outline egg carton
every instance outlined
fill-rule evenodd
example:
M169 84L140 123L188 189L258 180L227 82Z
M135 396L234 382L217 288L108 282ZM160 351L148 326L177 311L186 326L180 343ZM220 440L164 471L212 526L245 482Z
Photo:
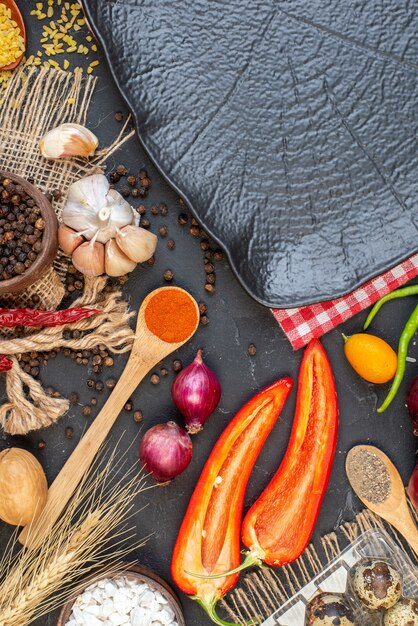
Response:
M319 574L271 615L261 626L305 626L305 620L307 605L318 592L339 593L346 593L349 597L355 612L356 623L366 626L380 626L382 622L382 616L380 612L371 614L353 600L350 590L349 578L351 569L363 558L371 558L384 559L394 566L403 575L403 596L418 598L418 569L407 555L390 537L385 531L372 529L365 532L353 542Z

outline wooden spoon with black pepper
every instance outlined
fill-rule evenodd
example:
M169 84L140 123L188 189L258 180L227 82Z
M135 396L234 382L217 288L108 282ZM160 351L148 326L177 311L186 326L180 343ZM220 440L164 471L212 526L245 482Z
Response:
M162 287L151 292L142 303L138 313L135 337L130 356L125 368L111 395L65 464L49 489L47 503L40 516L24 528L19 537L19 541L27 547L36 548L40 545L58 519L87 471L124 406L144 377L162 360L189 340L195 332L199 323L199 311L197 303L188 292L178 287Z
M418 554L418 530L409 511L404 485L397 469L386 455L376 447L367 445L359 445L352 448L349 452L346 459L346 472L351 486L361 501L374 513L381 517L401 533L415 553Z

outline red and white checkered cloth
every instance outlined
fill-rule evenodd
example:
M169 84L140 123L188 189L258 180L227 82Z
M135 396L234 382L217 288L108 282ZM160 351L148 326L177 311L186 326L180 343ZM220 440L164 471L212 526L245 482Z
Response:
M418 276L418 253L387 272L371 280L347 296L338 299L298 308L288 309L272 309L273 314L291 343L294 349L299 349L308 343L311 339L320 337L351 317L373 304L379 299L388 293L400 287L410 280Z

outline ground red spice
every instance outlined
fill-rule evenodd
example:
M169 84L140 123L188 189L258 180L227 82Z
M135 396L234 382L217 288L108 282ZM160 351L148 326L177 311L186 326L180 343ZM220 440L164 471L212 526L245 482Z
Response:
M151 298L147 305L144 313L146 325L152 333L164 341L170 343L178 343L187 339L193 332L198 322L198 314L196 306L190 295L177 288L168 287L163 289Z

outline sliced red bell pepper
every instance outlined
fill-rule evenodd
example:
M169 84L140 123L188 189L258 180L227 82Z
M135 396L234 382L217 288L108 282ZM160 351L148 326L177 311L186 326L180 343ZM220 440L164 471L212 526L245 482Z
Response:
M245 491L251 471L266 439L277 420L294 384L289 377L276 382L252 398L236 415L219 438L206 463L196 486L179 532L172 559L172 576L179 588L198 602L216 624L229 624L219 618L215 610L216 602L236 583L239 574L226 575L209 581L205 576L216 575L236 567L240 562L240 526Z
M300 369L296 409L289 445L279 469L259 498L250 509L244 519L242 527L242 540L249 549L249 562L259 559L268 564L277 566L286 564L298 558L304 550L311 537L329 479L336 446L338 427L338 410L336 390L331 367L324 349L318 340L312 340L304 353Z

